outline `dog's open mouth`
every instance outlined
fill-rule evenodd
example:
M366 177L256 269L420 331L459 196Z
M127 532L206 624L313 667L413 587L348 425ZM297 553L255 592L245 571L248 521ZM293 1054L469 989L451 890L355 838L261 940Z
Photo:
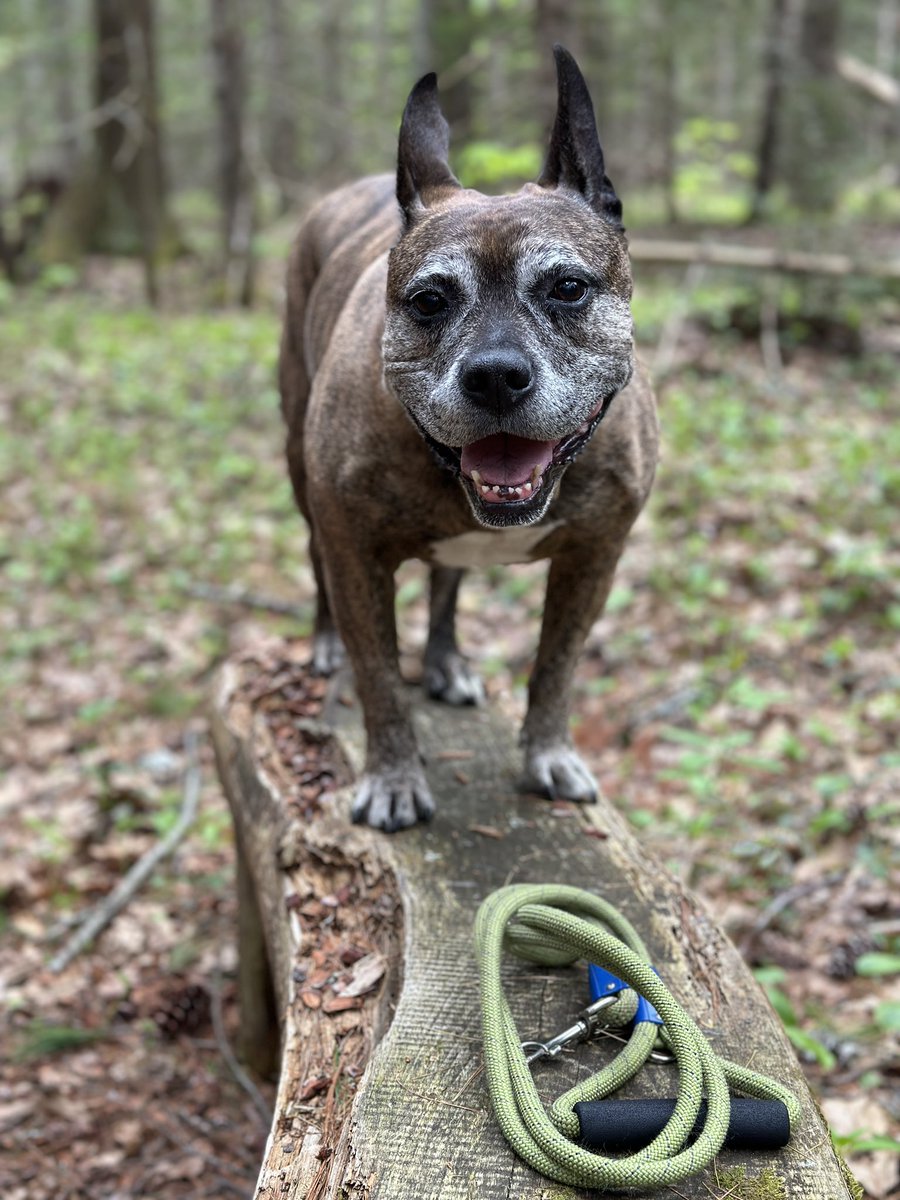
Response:
M491 524L511 524L529 521L544 511L555 480L586 444L608 405L610 397L603 399L575 431L557 440L540 441L500 432L461 447L459 465L460 477L468 486L477 506Z

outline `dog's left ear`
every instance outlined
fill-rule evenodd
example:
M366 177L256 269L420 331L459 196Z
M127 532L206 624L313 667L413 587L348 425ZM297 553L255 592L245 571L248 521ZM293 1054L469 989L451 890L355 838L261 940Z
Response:
M560 45L554 45L558 82L558 98L557 111L544 168L537 182L541 186L550 188L565 187L581 193L596 212L618 228L622 228L622 206L605 171L604 158L598 135L592 101L584 78L573 56Z
M432 72L422 78L410 93L403 116L399 136L396 197L409 225L414 218L416 211L434 202L441 190L461 187L448 165L449 141L449 127L439 106L436 75Z

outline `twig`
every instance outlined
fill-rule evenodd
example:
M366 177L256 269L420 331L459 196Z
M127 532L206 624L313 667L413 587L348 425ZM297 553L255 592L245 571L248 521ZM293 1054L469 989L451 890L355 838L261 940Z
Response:
M272 1118L271 1110L261 1093L238 1061L228 1040L224 1025L220 982L217 978L212 981L211 990L211 1014L214 1033L219 1052L238 1083L250 1097L256 1110L259 1114L262 1128L266 1131L270 1129Z
M770 280L765 290L760 311L760 347L764 365L768 376L773 385L778 385L784 378L784 364L781 352L778 325L778 299Z
M826 875L802 882L787 888L779 894L767 905L748 930L740 945L740 951L745 958L749 958L754 944L759 935L770 927L781 913L795 902L820 889L829 890L842 880L846 873L842 870L835 870Z
M190 1137L173 1128L169 1117L162 1115L152 1115L151 1122L160 1134L173 1144L193 1155L200 1157L206 1164L218 1172L220 1177L219 1182L241 1195L245 1196L247 1192L234 1181L228 1178L229 1173L240 1176L243 1172L243 1165L227 1161L212 1153L203 1149ZM183 1119L185 1113L179 1113L179 1117Z
M181 589L184 593L193 597L221 604L228 604L259 609L297 618L302 618L302 609L294 603L258 593L238 587L227 587L198 581L181 584Z
M79 928L49 963L49 970L56 973L61 971L107 927L149 878L160 863L173 852L184 837L195 819L199 801L201 778L196 735L189 730L185 738L185 748L188 760L184 778L182 806L177 820L165 837L135 863L109 895L92 910L88 910Z

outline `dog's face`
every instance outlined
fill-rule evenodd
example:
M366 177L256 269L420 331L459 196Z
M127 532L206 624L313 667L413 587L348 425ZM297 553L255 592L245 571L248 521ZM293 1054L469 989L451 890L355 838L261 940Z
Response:
M620 207L605 172L586 86L571 57L557 50L561 102L542 179L515 195L492 198L460 188L446 164L446 127L437 104L433 77L426 77L410 97L401 130L397 193L406 218L405 232L390 255L383 351L385 379L442 462L457 473L477 520L486 527L534 523L545 513L562 473L592 435L614 395L626 385L632 373L631 277Z

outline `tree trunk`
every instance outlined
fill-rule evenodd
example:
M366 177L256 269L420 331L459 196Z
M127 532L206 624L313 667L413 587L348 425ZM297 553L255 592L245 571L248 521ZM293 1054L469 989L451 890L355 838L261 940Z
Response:
M343 26L341 5L330 3L322 8L321 46L323 114L327 122L326 130L327 146L322 172L325 182L336 183L345 180L349 170L351 154L350 122L345 95L345 76Z
M298 102L291 75L292 51L292 34L288 12L284 0L267 0L266 54L267 62L267 152L268 164L275 177L279 192L281 211L288 212L293 200L290 183L298 177L298 136L295 106Z
M252 181L245 150L244 116L245 106L245 71L239 0L211 0L212 52L215 95L218 123L220 203L222 214L222 300L227 303L234 299L247 306L252 303L254 272L253 252L254 204Z
M75 34L72 6L69 0L45 0L45 18L55 33L52 61L54 81L54 102L55 116L59 130L58 146L59 164L61 171L66 178L72 175L82 150L82 139L78 132L72 47Z
M776 166L782 130L781 124L786 58L788 0L771 0L764 50L763 67L763 104L756 158L756 168L749 222L756 222L762 217L767 200L776 181Z
M471 139L473 131L474 95L471 79L472 61L472 47L475 19L468 2L457 0L431 0L421 12L426 23L426 39L430 50L431 70L438 72L442 108L451 128L453 141L459 145Z
M81 161L68 190L49 221L40 251L45 262L75 258L88 251L140 256L144 261L146 294L151 304L158 300L158 264L181 249L178 234L167 210L167 187L164 168L158 107L153 0L92 0L96 41L94 83L97 123L93 152Z
M100 178L102 182L100 217L93 231L90 248L101 251L127 253L137 250L144 260L147 297L154 304L158 298L157 263L166 204L167 190L160 147L153 7L152 0L95 0L97 47L95 91L97 108L110 107L110 116L96 131Z
M840 182L839 164L848 144L848 116L845 96L836 72L841 16L841 0L805 0L800 18L796 78L792 83L788 125L789 141L786 147L783 172L794 202L801 210L827 213L833 206Z
M571 52L577 59L581 59L581 42L575 7L569 0L536 0L534 11L537 59L537 76L538 92L534 108L542 114L545 125L549 128L556 108L557 90L557 79L554 59L551 51L554 44L559 43Z

